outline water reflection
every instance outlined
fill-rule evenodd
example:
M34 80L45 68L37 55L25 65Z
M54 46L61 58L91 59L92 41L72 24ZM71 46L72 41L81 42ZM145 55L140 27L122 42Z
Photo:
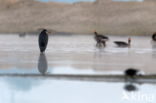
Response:
M45 75L47 73L48 65L47 61L46 56L44 53L40 53L40 55L38 61L38 71L43 75Z
M152 49L156 49L156 42L155 41L151 41L152 47Z
M130 92L138 91L139 90L137 86L137 84L141 84L139 85L143 84L137 80L139 79L132 77L126 77L125 80L125 84L124 89L129 92Z
M64 71L69 74L69 70L75 71L74 73L98 74L101 73L116 71L122 72L125 68L132 67L139 68L144 71L150 73L155 73L156 71L153 67L155 67L156 66L154 54L151 43L149 37L145 37L143 36L137 37L135 36L133 37L134 41L133 46L131 49L125 48L115 48L113 42L115 40L126 39L127 37L128 36L123 37L117 36L110 36L111 40L106 48L102 48L100 49L95 47L95 42L92 36L93 35L76 35L64 36L60 36L55 35L51 39L48 44L49 46L46 57L47 56L49 57L48 62L48 69L53 68L64 68L62 69L54 69L54 73L56 71L55 70L60 73L64 73ZM1 56L0 63L0 67L1 69L0 73L22 73L29 73L27 72L39 73L37 69L38 61L39 57L38 50L38 40L37 35L26 35L26 38L20 38L14 35L0 35L0 51L1 49L0 56ZM68 67L75 68L73 69L63 69L66 68L70 68ZM12 39L12 42L5 42L7 41L11 41ZM19 61L21 58L22 57L22 61ZM55 43L57 42L55 41L61 41L59 42ZM71 42L68 41L72 41L72 46L71 43ZM155 48L154 44L153 48ZM31 68L35 68L35 70L33 69ZM76 67L77 69L76 71L75 69ZM79 71L81 72L76 72ZM92 72L87 72L90 71Z
M119 83L95 82L88 82L76 81L70 80L72 81L66 80L54 80L50 78L45 79L41 78L24 78L15 84L19 86L21 81L21 83L26 82L22 85L31 86L28 90L24 88L24 91L21 91L18 86L17 89L12 88L13 84L10 84L6 83L9 78L3 77L5 78L0 78L1 81L0 84L1 91L0 96L0 101L2 101L2 103L24 103L22 102L27 103L28 100L29 102L30 103L43 103L43 101L47 103L51 103L51 101L54 101L54 103L86 103L83 101L87 101L87 103L105 103L107 100L107 103L133 103L131 102L138 103L155 103L155 99L153 99L150 102L144 99L141 99L144 101L136 101L140 99L139 97L144 95L150 99L151 94L155 98L156 92L155 85L142 85L139 90L139 92L135 92L135 94L138 98L137 99L132 101L130 100L123 100L123 83ZM130 93L125 92L128 96L132 96L129 94L134 92L128 92ZM128 88L132 88L133 91L134 89L135 88L128 86ZM10 78L11 81L16 79L17 78L12 79ZM27 82L24 81L31 81L31 83ZM37 96L39 98L34 98ZM19 80L18 78L17 81ZM62 98L64 99L59 99Z
M138 89L134 83L127 83L129 84L125 84L124 89L129 92L132 92L133 90L133 92L138 90Z
M21 33L18 35L21 39L22 38L26 37L26 33L24 32L25 33Z
M40 84L40 79L25 78L21 78L19 77L15 78L11 78L7 77L6 79L5 77L5 80L11 89L19 91L28 91L32 89L34 85L35 86L36 86Z
M152 52L153 50L152 57L156 58L156 42L155 41L151 41L152 49L153 49Z

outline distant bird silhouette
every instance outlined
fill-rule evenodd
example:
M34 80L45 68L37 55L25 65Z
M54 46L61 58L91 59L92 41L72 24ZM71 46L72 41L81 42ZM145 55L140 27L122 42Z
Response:
M140 72L136 69L132 68L127 68L129 69L125 70L125 75L131 77L133 77L139 74L137 73Z
M130 47L131 45L131 38L128 38L128 43L123 41L114 41L115 44L119 47Z
M97 45L99 45L103 44L103 46L106 46L106 41L110 40L109 39L107 36L100 34L98 34L95 30L94 32L95 36L94 37L97 43Z
M156 41L156 31L152 36L152 40L155 41Z
M48 37L47 30L45 29L43 29L40 34L39 37L39 41L38 39L39 44L40 52L44 52L46 49L48 42Z

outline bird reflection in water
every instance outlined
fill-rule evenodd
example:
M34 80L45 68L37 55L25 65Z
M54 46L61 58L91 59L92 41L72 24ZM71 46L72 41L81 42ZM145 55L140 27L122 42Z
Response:
M46 56L44 53L40 53L40 55L38 61L38 71L43 75L45 75L47 73L48 65L47 61Z
M128 77L129 78L125 78L125 84L124 89L129 92L139 91L138 90L138 89L136 85L137 85L137 82L139 84L136 78Z
M156 58L156 41L151 41L152 47L152 57L155 58Z
M156 41L151 41L153 51L154 50L156 49Z
M125 83L124 89L129 92L133 92L138 90L137 85L136 87L135 83L127 83L126 85Z
M124 89L129 92L133 92L138 90L137 85L136 87L137 83L140 84L142 84L138 82L137 77L138 77L142 76L141 71L138 69L133 68L129 68L124 71L125 77L125 84Z

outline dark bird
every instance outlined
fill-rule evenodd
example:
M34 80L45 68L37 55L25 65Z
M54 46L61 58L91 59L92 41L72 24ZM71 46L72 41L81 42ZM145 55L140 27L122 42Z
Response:
M155 41L156 41L156 31L152 36L152 40Z
M106 41L107 41L110 39L106 36L101 34L98 34L95 30L94 32L95 36L94 37L97 43L97 45L103 44L103 46L106 46Z
M130 47L131 45L131 38L128 38L128 43L123 41L114 41L115 44L119 47Z
M125 70L125 75L131 77L133 77L139 74L137 73L140 72L136 69L130 68Z
M39 37L38 41L39 43L40 52L44 52L46 49L48 42L48 37L47 30L45 29L43 29L40 34Z

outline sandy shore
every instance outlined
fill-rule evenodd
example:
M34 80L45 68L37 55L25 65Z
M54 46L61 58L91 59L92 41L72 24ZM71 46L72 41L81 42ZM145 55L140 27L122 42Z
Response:
M52 2L48 3L46 3L38 2L34 0L12 0L12 2L1 2L4 0L1 0L0 13L0 32L3 33L24 33L24 32L28 33L32 33L36 32L39 28L45 28L53 30L60 32L81 33L86 34L91 34L93 30L97 29L96 30L101 33L111 35L152 35L154 31L155 33L156 20L156 16L155 12L156 2L151 1L139 2L114 2L111 0L97 0L96 2L88 3L90 2L81 3L83 2L71 4L57 3Z

